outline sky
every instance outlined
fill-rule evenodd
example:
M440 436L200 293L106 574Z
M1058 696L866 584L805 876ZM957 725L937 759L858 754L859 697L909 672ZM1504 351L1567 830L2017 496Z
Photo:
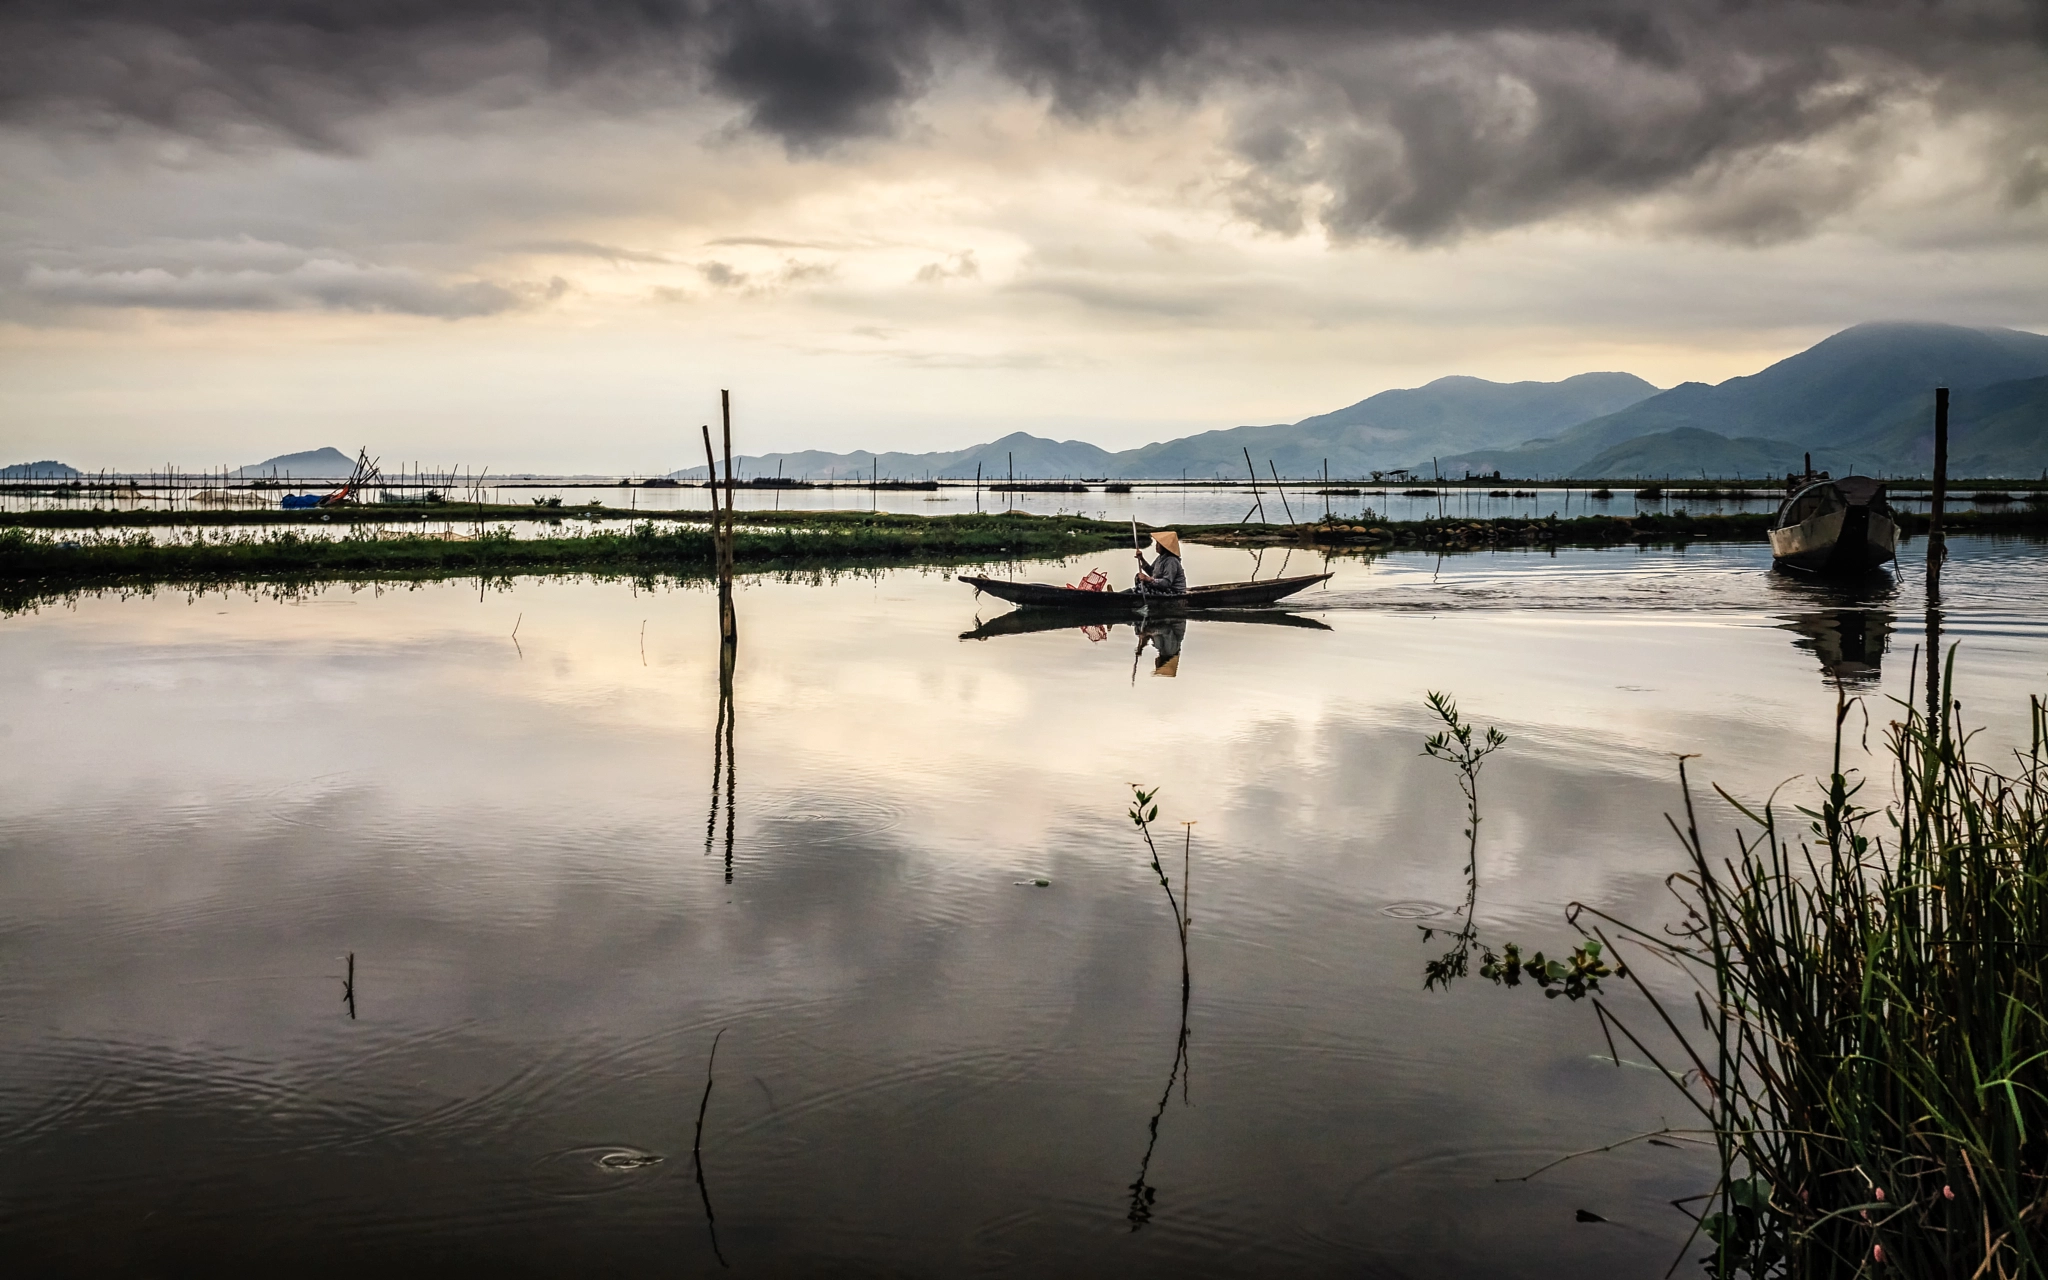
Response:
M958 448L1017 430L1120 449L1214 427L1292 420L1453 373L1507 381L1626 369L1662 386L1748 374L1859 320L1918 319L2048 330L2048 2L1761 3L1756 0L1264 0L573 0L10 0L0 18L0 462L53 457L85 468L235 465L319 445L473 469L656 473L702 462L698 431L730 387L740 450Z

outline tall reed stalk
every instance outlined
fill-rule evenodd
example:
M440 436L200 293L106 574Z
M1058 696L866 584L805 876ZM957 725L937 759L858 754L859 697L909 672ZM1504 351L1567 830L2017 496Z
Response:
M1670 1039L1636 1032L1594 993L1601 1019L1664 1069L1706 1121L1718 1150L1721 1180L1700 1225L1715 1244L1707 1265L1714 1276L2042 1277L2048 1274L2048 780L2048 703L2030 698L2030 745L2003 768L1971 759L1972 735L1953 731L1952 649L1934 714L1905 709L1887 732L1896 799L1880 811L1858 804L1863 782L1841 767L1841 731L1854 701L1838 702L1834 768L1804 832L1785 831L1773 804L1752 810L1716 788L1753 825L1728 858L1707 853L1681 760L1685 824L1672 820L1690 865L1669 882L1686 911L1682 926L1652 933L1578 905L1572 919L1616 954L1636 950L1625 971ZM1689 1010L1644 983L1646 959L1675 964L1695 983Z

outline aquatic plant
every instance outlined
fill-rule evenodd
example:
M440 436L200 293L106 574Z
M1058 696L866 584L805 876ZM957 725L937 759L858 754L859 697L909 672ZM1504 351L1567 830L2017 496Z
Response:
M1181 896L1177 897L1154 842L1150 824L1157 819L1159 810L1156 801L1158 789L1145 790L1138 784L1131 784L1134 795L1134 803L1128 814L1140 833L1150 858L1150 865L1166 894L1173 916L1181 949L1183 998L1189 989L1189 972L1187 950L1190 920L1185 901L1191 866L1192 823L1184 823L1184 864Z
M1972 734L1954 728L1953 649L1928 714L1908 704L1887 731L1896 798L1880 810L1859 802L1866 781L1842 766L1841 733L1858 699L1838 696L1834 765L1802 832L1782 830L1775 801L1751 807L1714 788L1751 825L1729 857L1708 854L1683 758L1678 762L1685 822L1669 819L1688 864L1668 881L1684 914L1679 925L1651 931L1578 903L1567 913L1584 938L1569 962L1544 963L1557 995L1590 996L1605 1033L1620 1034L1682 1091L1717 1150L1720 1173L1698 1225L1714 1244L1704 1262L1714 1277L1825 1277L1876 1274L2010 1278L2048 1276L2048 770L2048 703L2030 698L2030 745L2004 770L1971 759ZM1638 1032L1600 996L1601 957L1629 949L1686 977L1689 1001L1653 989L1639 960L1611 974L1631 982L1650 1010L1654 1031ZM1481 972L1510 986L1530 966L1511 945Z
M1540 950L1525 958L1520 943L1509 941L1497 950L1481 939L1476 920L1478 885L1478 834L1482 816L1479 800L1479 775L1486 757L1508 744L1506 735L1492 725L1481 735L1464 721L1452 696L1431 691L1426 702L1445 727L1426 739L1423 754L1451 763L1458 769L1460 790L1466 802L1466 895L1456 913L1464 922L1450 936L1453 944L1442 956L1424 965L1425 988L1445 988L1468 975L1471 955L1476 950L1481 959L1480 974L1497 985L1519 986L1525 976L1551 997L1563 994L1576 1001L1599 989L1599 979L1620 974L1603 963L1601 942L1587 938L1563 960L1549 959ZM1420 926L1424 941L1432 941L1441 926Z
M1133 783L1134 803L1128 814L1140 833L1150 858L1150 864L1169 900L1180 946L1182 974L1179 1025L1174 1058L1162 1096L1148 1124L1148 1139L1135 1180L1127 1189L1132 1194L1126 1216L1134 1232L1150 1222L1157 1197L1157 1189L1148 1182L1149 1169L1158 1141L1159 1127L1177 1082L1187 1102L1188 1077L1189 1015L1191 988L1188 950L1192 829L1193 821L1183 822L1184 834L1182 890L1177 897L1160 858L1150 826L1158 818L1157 787L1147 790Z
M1423 754L1453 764L1458 770L1458 784L1466 803L1467 860L1464 870L1468 890L1458 913L1464 923L1452 935L1452 947L1425 967L1425 988L1446 986L1467 974L1471 951L1480 945L1475 918L1478 883L1477 851L1480 822L1479 777L1485 758L1507 744L1507 737L1496 727L1489 726L1483 735L1476 736L1474 727L1464 722L1451 695L1433 691L1427 694L1428 705L1446 727L1427 738ZM1425 942L1434 938L1435 927L1422 927ZM1497 962L1489 950L1481 957L1488 966Z
M1897 797L1880 812L1858 804L1864 783L1841 766L1841 731L1856 699L1838 701L1834 767L1802 836L1782 832L1774 806L1747 807L1716 788L1754 827L1728 859L1707 854L1681 761L1686 824L1672 823L1691 865L1670 882L1687 914L1679 928L1652 934L1586 908L1575 908L1633 946L1674 965L1694 979L1699 1032L1682 1031L1665 1000L1638 979L1637 986L1683 1058L1664 1067L1711 1129L1720 1155L1721 1181L1702 1227L1716 1243L1709 1265L1715 1276L1859 1276L1880 1262L1902 1275L2038 1277L2048 1274L2048 887L2048 704L2030 698L2030 745L2006 771L1970 759L1971 735L1953 727L1953 648L1930 715L1907 704L1887 732ZM1654 1061L1652 1048L1603 1008L1604 1018Z

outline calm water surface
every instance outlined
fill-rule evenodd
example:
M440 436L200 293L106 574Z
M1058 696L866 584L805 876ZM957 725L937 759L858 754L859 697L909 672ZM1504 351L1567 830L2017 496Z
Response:
M1445 689L1512 740L1486 767L1479 918L1489 932L1555 947L1570 900L1661 920L1676 752L1700 752L1695 774L1752 797L1825 764L1837 695L1822 664L1845 671L1871 705L1873 748L1924 634L1918 579L1842 594L1773 577L1760 547L1338 560L1285 626L1199 620L1140 649L1130 627L1009 632L1002 605L932 571L744 584L729 758L722 745L712 598L575 580L321 591L305 597L95 597L0 622L0 1253L40 1274L425 1273L484 1263L505 1274L1318 1274L1475 1277L1663 1274L1689 1225L1667 1202L1706 1189L1712 1170L1697 1154L1641 1145L1510 1182L1556 1155L1685 1118L1654 1071L1609 1064L1589 1010L1480 984L1424 993L1422 936L1462 894L1455 777L1420 754L1426 690ZM1946 616L1967 715L2001 743L2020 733L2025 694L2048 689L2048 557L2025 542L1957 543ZM1195 832L1186 1059L1173 920L1125 814L1131 781L1160 786L1163 833ZM1252 555L1192 547L1197 582L1247 577ZM1014 571L1066 582L1110 555ZM1261 574L1321 565L1268 551Z

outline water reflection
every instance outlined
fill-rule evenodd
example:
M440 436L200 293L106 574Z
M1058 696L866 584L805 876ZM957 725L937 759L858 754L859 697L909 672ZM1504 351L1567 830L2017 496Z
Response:
M951 577L902 571L824 581L749 579L750 879L677 875L677 761L715 760L683 788L736 821L736 682L714 663L715 593L522 578L509 596L460 582L295 593L100 595L0 621L0 1181L7 1251L20 1274L392 1270L458 1252L510 1273L714 1271L710 1223L742 1271L1201 1276L1261 1271L1465 1277L1663 1274L1691 1226L1665 1202L1712 1185L1712 1162L1665 1150L1626 1151L1525 1184L1494 1180L1659 1122L1670 1104L1662 1077L1593 1061L1605 1048L1592 1019L1475 983L1424 993L1414 918L1447 893L1461 847L1454 777L1418 753L1422 691L1443 687L1515 739L1487 774L1487 932L1552 945L1574 898L1660 921L1673 791L1668 752L1706 750L1705 775L1748 797L1828 760L1837 703L1787 619L1834 610L1897 610L1882 691L1918 689L1904 652L1922 639L1917 568L1909 603L1775 586L1756 546L1453 556L1431 588L1432 556L1348 561L1310 619L1191 619L1182 649L1195 683L1148 679L1125 696L1086 697L1127 672L1140 633L960 644L972 610ZM1959 540L1944 580L1946 634L1965 636L1957 682L1993 718L2037 689L2048 642L2048 561L2034 545ZM1205 822L1204 1108L1185 1107L1191 1043L1164 1022L1177 956L1116 800L1142 769ZM723 1221L686 1202L707 1030L738 1036L701 1158ZM336 1019L336 957L372 955L372 1019ZM1198 579L1245 578L1247 553L1191 547ZM1577 1226L1578 1204L1643 1231ZM2025 741L2016 712L1988 737Z
M1858 580L1833 582L1774 572L1769 578L1772 595L1803 607L1779 614L1779 625L1798 634L1793 646L1816 656L1826 682L1868 687L1881 678L1882 660L1895 627L1896 578L1889 572L1880 572Z
M696 1180L702 1201L711 1248L721 1267L729 1269L729 1264L724 1256L718 1240L715 1218L705 1176L702 1155L703 1129L714 1082L715 1059L718 1045L725 1031L722 1027L714 1036L707 1060L705 1085L698 1112L692 1153Z
M1169 1105L1177 1083L1182 1087L1183 1106L1188 1105L1186 1073L1191 1069L1188 1058L1189 1038L1189 989L1183 986L1175 1054L1163 1092L1148 1124L1148 1137L1136 1179L1130 1186L1131 1198L1127 1216L1133 1231L1137 1231L1152 1219L1158 1189L1148 1181L1150 1163L1156 1150L1160 1123Z
M713 767L704 856L709 857L715 846L721 813L720 787L723 782L724 850L724 879L729 885L733 879L735 833L736 779L734 676L736 661L736 641L723 639L720 646L719 701L717 721L713 736Z
M1828 679L1852 686L1871 686L1880 679L1883 654L1889 646L1894 620L1891 610L1846 608L1798 614L1784 620L1783 626L1800 633L1794 646L1814 654Z
M1144 621L1138 624L1138 641L1134 656L1134 679L1138 659L1142 657L1149 644L1157 652L1151 674L1171 678L1177 676L1181 648L1187 629L1187 619L1180 617Z
M1171 678L1178 676L1182 648L1191 621L1206 623L1232 623L1329 631L1327 623L1302 615L1269 610L1210 611L1193 620L1185 616L1142 618L1126 622L1082 620L1056 610L1023 608L999 616L958 635L960 639L982 641L1001 636L1072 630L1091 643L1104 643L1118 626L1131 626L1137 642L1132 657L1131 680L1135 682L1147 648L1153 650L1152 676Z

